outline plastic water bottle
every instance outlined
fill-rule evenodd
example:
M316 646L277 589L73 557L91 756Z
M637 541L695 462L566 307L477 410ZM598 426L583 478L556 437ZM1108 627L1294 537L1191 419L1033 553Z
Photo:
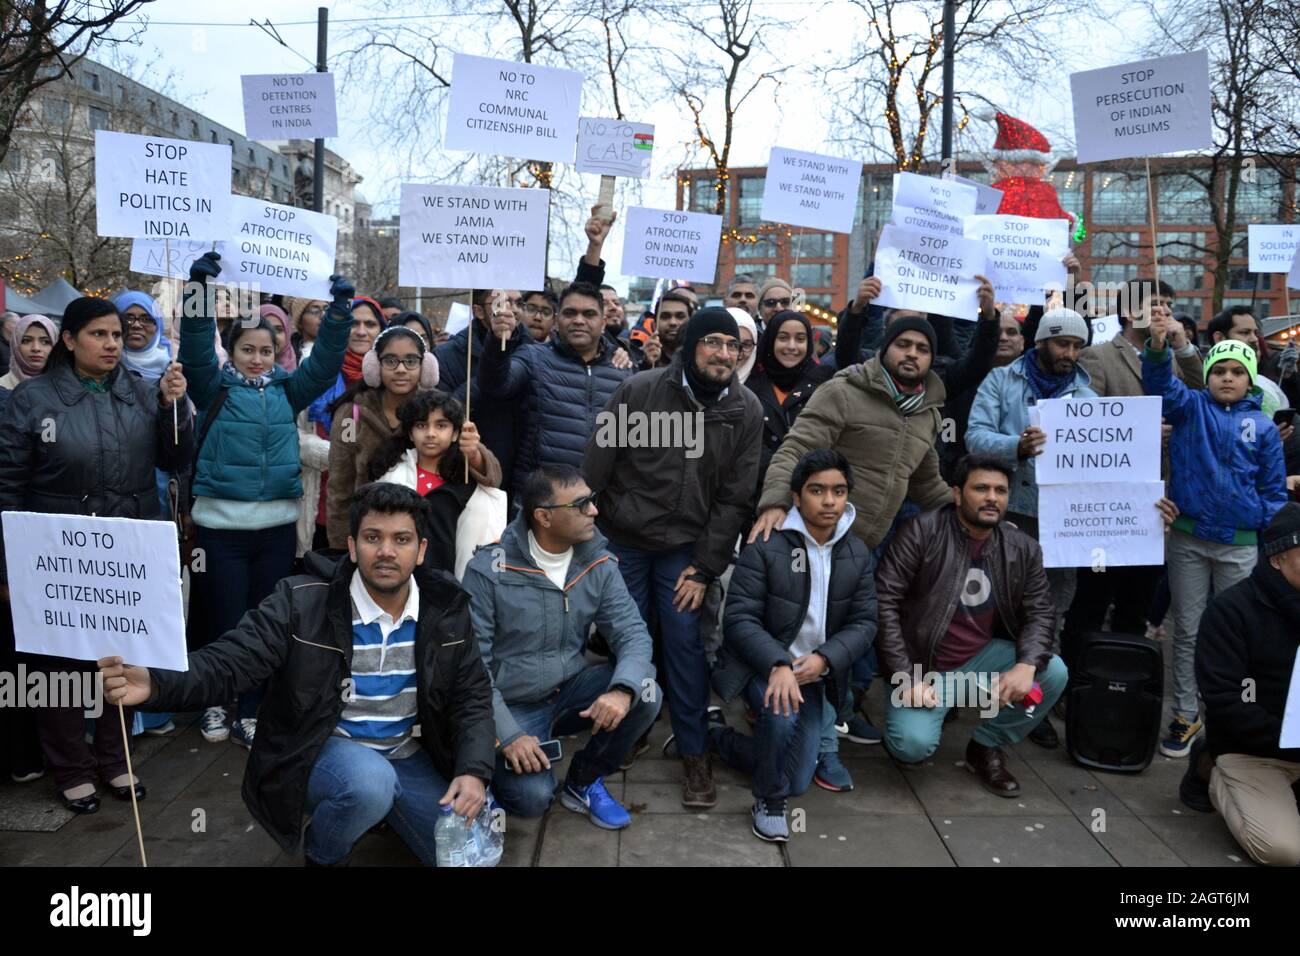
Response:
M476 865L469 860L478 857L478 847L464 817L454 813L451 806L440 806L440 814L435 829L435 845L436 863L438 867L462 867Z
M504 849L504 833L495 826L498 816L501 812L499 806L489 794L485 804L473 823L473 833L478 852L478 860L475 865L485 867L495 867L501 860Z

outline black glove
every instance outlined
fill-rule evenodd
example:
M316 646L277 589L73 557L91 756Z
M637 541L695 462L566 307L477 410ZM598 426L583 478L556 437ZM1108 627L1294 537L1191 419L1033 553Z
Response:
M217 278L221 272L220 255L214 251L210 251L193 261L189 273L190 281L195 283L206 284L208 280Z
M339 274L329 276L331 282L330 291L334 304L340 306L346 310L350 310L350 304L355 295L355 286L345 277Z

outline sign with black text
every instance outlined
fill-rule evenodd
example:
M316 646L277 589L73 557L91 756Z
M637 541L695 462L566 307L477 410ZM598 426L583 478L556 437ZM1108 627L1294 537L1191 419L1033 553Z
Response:
M454 59L444 144L449 149L537 160L570 163L573 158L573 143L577 133L583 75L576 71L456 53Z
M188 238L210 241L229 238L231 225L231 185L232 151L230 146L114 132L101 129L95 131L95 169L97 232L102 237Z
M1036 403L1040 425L1046 436L1043 452L1036 460L1036 475L1039 485L1073 482L1138 482L1159 480L1161 459L1161 417L1162 399L1158 396L1048 399Z
M883 307L913 310L973 321L978 318L978 282L974 277L985 269L986 250L983 242L950 235L938 235L885 225L876 249L874 274L881 279L881 293L875 303Z
M852 232L861 177L862 163L779 147L772 147L765 182L760 216L767 221L844 233Z
M335 254L339 223L334 216L235 195L232 201L234 215L233 238L218 244L217 251L221 256L221 281L256 286L260 291L329 301L330 274L335 271Z
M241 76L246 136L255 140L309 139L337 137L338 129L334 75L327 72L308 72L293 74Z
M716 276L722 217L710 214L636 207L626 209L623 252L620 270L623 275L712 283Z
M1069 250L1069 222L1063 219L1046 219L1006 215L975 216L965 219L966 238L985 241L987 251L986 276L993 285L998 302L1043 306L1047 290L1063 291L1067 278L1067 271L1063 261Z
M576 159L576 166L579 172L622 177L649 178L654 144L654 125L604 118L582 117L579 122Z
M1248 224L1248 245L1249 273L1284 273L1289 270L1300 246L1300 225L1280 224Z

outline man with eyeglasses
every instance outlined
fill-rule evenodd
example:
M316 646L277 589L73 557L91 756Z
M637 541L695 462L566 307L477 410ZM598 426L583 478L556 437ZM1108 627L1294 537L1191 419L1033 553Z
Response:
M516 457L513 487L520 493L530 473L540 466L566 464L577 468L582 463L588 437L595 429L596 416L622 381L632 373L631 367L619 368L613 362L616 353L603 338L604 308L599 290L588 283L574 283L561 292L554 337L540 344L503 351L496 347L485 349L476 381L477 393L507 409L512 421L523 421ZM496 316L492 321L492 338L511 329L514 316Z
M547 290L531 291L524 294L521 311L524 323L535 342L542 343L549 339L554 328L558 301L553 291Z
M499 545L481 549L469 563L464 579L480 653L493 681L493 704L498 748L492 790L507 813L527 817L542 816L555 797L556 783L542 741L590 730L591 740L573 756L559 799L566 808L587 815L593 824L604 829L623 829L632 821L626 809L604 788L604 777L615 772L635 741L650 728L660 708L650 636L596 525L595 495L572 466L544 466L533 472L523 488L521 512L504 532ZM608 663L589 665L584 656L587 635L594 624L605 634L614 654Z
M584 475L599 495L601 530L607 535L625 581L645 620L657 608L664 687L669 699L673 733L665 749L675 741L684 764L683 806L704 809L716 805L708 738L709 669L700 632L700 610L709 584L725 572L753 503L761 449L762 411L757 398L735 378L741 348L737 321L725 308L707 307L696 312L686 324L681 347L667 367L637 374L620 386L604 408L610 419L628 423L628 429L599 429L587 443Z

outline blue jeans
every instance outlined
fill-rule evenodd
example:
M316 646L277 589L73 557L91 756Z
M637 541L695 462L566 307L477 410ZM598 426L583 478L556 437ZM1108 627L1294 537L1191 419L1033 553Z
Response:
M196 534L197 545L204 550L205 570L195 576L197 586L204 589L202 607L208 618L208 642L215 640L237 627L243 615L271 594L279 580L291 575L296 547L296 524L289 524L253 531L216 530L198 526ZM238 719L255 718L262 698L261 688L239 696L236 715ZM211 701L208 705L226 705L226 701Z
M403 759L393 760L353 740L332 736L327 740L311 772L307 787L305 810L311 817L305 844L305 853L313 863L334 864L346 859L356 841L371 828L385 819L425 866L436 866L434 831L439 817L439 802L450 785L438 772L423 748Z
M1046 666L1036 673L1035 678L1042 690L1044 700L1028 715L1021 703L1000 708L995 716L982 720L971 738L985 747L1002 747L1020 742L1045 718L1065 688L1068 676L1067 668L1059 656L1053 655ZM940 707L906 707L895 703L892 691L886 719L885 743L891 753L905 763L915 763L927 759L938 747L944 720L952 703L943 699L945 681L935 688L940 697ZM950 673L976 673L984 687L991 689L989 674L1009 671L1017 661L1016 647L1010 640L994 639L968 661Z
M836 724L842 719L846 720L852 717L852 694L849 703L849 711L845 713L837 713L834 708L827 706L824 711L821 735L820 754L838 754L838 734L835 729ZM865 693L875 675L877 663L874 645L868 648L867 652L853 663L851 674L851 686L853 690Z
M564 682L542 701L530 703L507 703L511 713L524 733L542 740L580 732L591 727L591 720L577 715L607 691L614 672L612 663L587 668ZM658 687L636 688L631 708L614 731L593 734L586 746L573 755L567 778L578 787L587 786L597 778L616 772L636 741L651 727L662 704ZM508 814L526 817L542 816L552 801L556 785L551 769L521 774L512 770L498 751L492 785L495 798Z
M644 620L650 621L652 604L658 614L661 670L660 679L669 702L671 723L678 751L683 757L708 753L707 712L710 697L709 668L700 631L700 611L680 612L673 607L674 589L680 573L692 563L692 552L686 548L665 552L651 552L619 546L611 542L608 549L617 557L624 581Z
M747 705L757 713L752 738L728 728L717 736L718 754L726 764L753 777L752 787L755 798L771 802L804 793L811 784L816 769L823 717L826 712L834 714L834 708L826 702L823 684L805 685L801 690L804 700L797 713L786 716L764 708L763 703L767 688L767 679L755 676L751 678L743 692Z

